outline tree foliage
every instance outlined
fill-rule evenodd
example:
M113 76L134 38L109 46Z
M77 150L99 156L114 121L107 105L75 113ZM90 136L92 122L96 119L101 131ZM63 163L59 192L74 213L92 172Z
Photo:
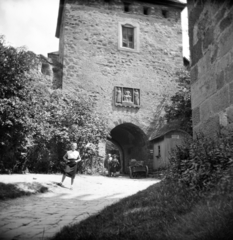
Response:
M34 118L32 122L34 128L33 135L31 138L37 150L39 162L46 158L49 158L50 166L49 164L50 171L56 171L66 147L71 141L77 142L78 148L81 152L82 158L86 159L85 164L86 167L91 167L92 165L93 156L96 155L96 149L90 148L86 148L87 143L93 143L90 145L96 147L101 140L106 138L107 136L106 122L94 111L94 107L92 101L87 96L88 102L85 98L75 96L60 90L53 91L50 93L45 91L43 87L38 85L33 89L34 93L31 100L34 106L31 112ZM48 152L48 142L51 148ZM45 158L43 154L49 155ZM34 165L35 170L39 168ZM42 98L44 102L40 102ZM54 153L50 150L56 151Z
M190 134L192 134L192 120L191 99L191 95L190 78L190 74L188 70L182 69L176 73L176 80L178 83L178 90L175 95L171 97L171 99L170 103L166 105L164 109L165 111L165 118L167 121L169 123L173 121L179 121L180 125L180 128L186 131Z
M27 103L29 90L29 86L31 83L31 79L26 75L32 66L34 57L33 55L22 50L18 50L12 47L6 47L4 44L4 39L2 36L0 39L0 79L1 83L0 96L0 162L2 169L14 169L16 163L16 159L22 159L24 150L27 144L27 139L26 137L30 131L28 123L28 105Z
M37 172L54 172L60 170L60 162L68 144L72 141L77 142L82 155L87 158L97 154L93 151L86 151L85 145L89 142L97 145L101 140L106 138L107 132L105 120L100 117L94 110L94 104L88 96L83 97L79 96L59 90L53 90L47 87L42 81L38 82L31 70L37 66L38 62L37 56L31 52L6 46L2 37L0 43L0 79L1 83L0 96L0 167L1 172L8 171L16 171L23 168L27 165L30 171Z

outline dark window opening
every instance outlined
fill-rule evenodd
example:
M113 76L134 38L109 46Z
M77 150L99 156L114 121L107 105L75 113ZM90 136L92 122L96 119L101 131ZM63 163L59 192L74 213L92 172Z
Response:
M130 10L130 3L124 2L124 12L129 12Z
M143 7L143 14L145 15L149 15L149 9L150 11L149 7Z
M50 65L47 63L42 63L41 72L45 75L49 75L50 76L51 75L50 70Z
M168 18L168 11L166 10L162 10L162 14L164 18Z
M161 154L161 148L162 147L158 146L158 155L160 158Z
M105 3L110 3L112 1L110 0L104 0Z
M134 49L134 28L130 27L122 26L122 46L125 47Z

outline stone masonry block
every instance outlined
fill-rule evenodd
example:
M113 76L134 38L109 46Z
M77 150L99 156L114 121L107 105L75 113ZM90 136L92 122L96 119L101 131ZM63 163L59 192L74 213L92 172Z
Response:
M196 43L192 43L194 42L194 27L190 19L189 19L188 23L189 22L188 34L189 36L189 44L191 50L191 46L192 46Z
M201 76L195 83L191 85L191 89L192 107L194 108L198 106L207 99L211 96L216 92L216 82L215 80L213 71L210 71L206 74Z
M220 35L219 46L219 56L221 57L223 56L232 50L233 46L232 47L233 37L233 23Z
M222 70L216 77L217 90L221 89L224 85L224 71Z
M228 83L233 81L233 61L225 70L225 81Z
M215 70L218 71L225 70L231 63L231 52L229 52L227 53L222 57L218 59L220 60L217 62L218 65Z
M205 51L208 47L209 45L213 43L214 39L214 27L212 26L208 28L204 34L203 45L203 51Z
M212 107L213 112L216 113L220 112L221 110L225 110L229 105L229 91L228 86L225 86L225 87L221 89L214 94L211 99Z
M230 83L229 86L229 92L230 104L233 104L233 83Z
M226 112L227 112L228 123L230 124L233 123L233 105L231 106L229 108L228 107Z
M206 121L202 124L202 129L204 134L207 135L211 136L216 135L219 130L220 125L219 124L219 115L214 115L216 116L211 117Z
M218 51L219 49L217 44L216 44L213 46L211 58L211 63L213 64L216 60L218 55Z
M206 121L209 117L213 116L213 112L211 106L211 102L209 98L208 100L204 101L200 106L200 117L201 121Z
M192 112L192 118L193 126L198 125L196 124L200 123L200 109L201 108L197 107L193 109Z
M220 21L222 20L227 10L225 6L223 7L220 6L221 9L219 10L215 17L214 22L215 20L215 24L216 26L219 22Z
M198 28L198 25L196 25L193 27L192 36L192 40L194 46L198 41L200 37L200 32Z
M198 65L195 65L195 66L191 68L191 73L190 71L191 79L191 84L192 84L198 80Z
M193 133L194 138L198 135L196 134L202 133L210 137L214 137L218 133L220 125L219 124L219 115L217 114L211 117L207 120L203 122L202 122L198 125L193 127Z
M233 16L232 14L227 15L223 20L222 18L222 21L220 23L219 28L220 26L220 29L222 32L228 27L232 24Z
M188 5L190 10L189 13L189 28L192 29L193 29L194 25L196 25L199 20L201 15L204 8L204 4L197 4L194 8L193 3L193 1L191 0L190 1L188 0Z
M211 52L209 48L208 51L206 51L204 55L199 61L197 65L198 65L198 78L200 78L210 72L214 70L210 68L212 68L214 67L210 64L211 60Z
M192 47L194 48L191 48L191 52L192 66L193 66L201 59L203 55L202 50L202 41L200 38L197 43Z

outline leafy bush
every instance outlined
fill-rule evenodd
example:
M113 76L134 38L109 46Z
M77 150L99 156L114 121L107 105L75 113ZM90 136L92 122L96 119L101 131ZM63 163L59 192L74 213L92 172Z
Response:
M23 161L24 158L23 153L27 144L27 136L30 131L30 127L28 123L28 103L29 90L31 83L31 79L26 75L34 65L36 60L35 55L30 52L26 52L22 49L16 49L12 47L8 47L4 45L4 38L0 36L0 80L1 82L0 97L0 163L1 171L13 171L17 166L19 161Z
M180 70L176 72L176 80L178 83L178 90L175 95L171 97L170 102L170 103L166 105L164 109L165 111L165 116L164 116L168 123L175 121L179 121L180 123L180 128L192 135L192 120L191 99L191 92L190 77L190 73L189 71L184 69L180 69Z
M5 46L4 39L0 37L0 79L1 83L0 98L0 172L19 172L28 167L31 172L42 172L47 173L60 171L62 166L61 161L67 147L71 141L77 142L79 151L87 158L92 158L97 155L97 151L86 151L85 145L89 142L97 146L99 142L107 137L106 121L94 111L94 102L87 96L79 96L59 90L52 90L43 80L43 74L39 80L38 75L35 74L35 70L38 66L38 60L36 55L21 49Z
M87 96L86 100L81 97L77 97L63 91L56 90L43 96L45 92L42 88L36 87L36 93L33 94L34 110L33 114L35 119L32 122L34 126L33 136L31 136L31 142L33 142L33 146L30 150L30 161L27 163L30 165L30 169L34 168L33 171L42 172L55 172L60 171L62 167L61 163L62 157L67 149L71 141L77 142L80 153L85 162L82 166L82 170L84 173L86 168L98 168L97 163L92 161L93 157L97 155L97 149L96 147L101 140L106 138L108 134L105 121L94 111L94 107L92 101ZM87 143L92 143L95 147L95 149L85 148ZM91 162L91 165L87 165L87 161ZM44 102L42 106L41 102L42 98ZM43 165L40 168L39 165Z
M167 172L167 178L178 182L187 186L191 189L202 190L204 191L209 190L215 186L220 180L227 179L229 169L233 164L233 137L231 134L227 134L219 133L215 138L211 137L207 137L202 134L197 134L195 139L186 139L182 146L177 147L173 152L170 159L170 163L171 163Z

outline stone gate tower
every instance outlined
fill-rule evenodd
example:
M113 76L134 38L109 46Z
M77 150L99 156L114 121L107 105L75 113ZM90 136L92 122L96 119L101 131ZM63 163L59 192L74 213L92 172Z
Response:
M155 127L160 116L162 107L165 101L176 92L176 83L174 79L174 72L183 66L182 49L182 36L180 14L185 5L176 0L149 0L145 1L119 0L60 0L60 4L56 34L56 37L60 38L59 51L59 58L63 67L62 88L80 94L84 92L92 96L96 101L97 110L109 119L109 128L111 132L111 141L121 149L121 160L124 172L127 172L128 160L133 159L149 161L147 138Z

